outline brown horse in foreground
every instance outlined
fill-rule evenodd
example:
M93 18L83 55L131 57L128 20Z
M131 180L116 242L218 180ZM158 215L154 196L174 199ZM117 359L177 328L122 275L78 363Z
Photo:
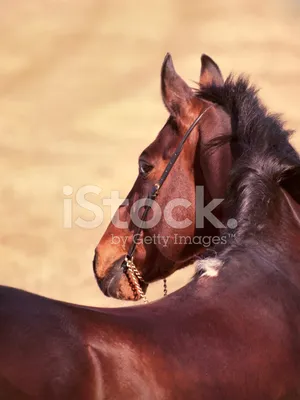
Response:
M4 286L0 290L0 398L7 399L188 399L268 400L300 399L300 360L298 356L300 345L300 251L298 247L300 236L300 193L295 183L299 182L300 161L288 142L288 133L284 131L278 119L267 114L256 98L252 89L242 80L235 82L229 79L224 85L210 85L198 95L235 114L231 137L212 137L205 153L207 158L229 148L232 140L233 167L230 178L229 193L223 215L238 222L233 237L231 229L226 230L226 243L215 249L218 253L217 257L198 262L198 272L188 285L167 297L150 305L118 309L95 309L58 302ZM206 119L198 126L203 130L210 117L207 112Z

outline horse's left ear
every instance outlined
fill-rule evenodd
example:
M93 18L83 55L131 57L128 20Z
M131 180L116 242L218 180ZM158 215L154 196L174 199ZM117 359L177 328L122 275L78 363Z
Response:
M200 83L200 88L203 86L209 86L213 85L218 86L223 86L224 84L224 80L221 72L217 64L208 56L204 54L201 57L201 69L200 78L199 85Z

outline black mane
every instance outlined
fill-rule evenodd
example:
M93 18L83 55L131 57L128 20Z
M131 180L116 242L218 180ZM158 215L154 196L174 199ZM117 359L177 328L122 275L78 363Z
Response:
M231 74L223 86L214 86L202 87L197 95L204 99L220 105L231 117L232 129L232 134L230 140L232 144L236 143L242 152L256 151L262 154L271 152L292 165L299 164L300 160L298 154L288 141L293 131L284 129L284 123L280 120L280 115L269 113L258 97L257 94L258 90L253 86L250 85L248 79L242 76L235 80ZM212 147L225 142L228 138L223 136L218 138L211 143Z
M224 85L219 87L215 86L202 87L197 94L201 98L217 104L223 108L231 117L232 133L218 137L209 144L208 150L212 151L217 147L230 142L233 156L233 166L230 176L227 197L227 208L231 217L237 219L238 224L236 235L241 238L245 232L250 233L251 231L255 234L259 226L263 226L265 220L278 196L278 191L281 187L287 190L296 201L300 203L300 157L289 141L292 131L284 129L284 124L281 120L279 115L269 113L257 96L257 90L251 86L246 78L240 77L235 80L232 76L229 76Z

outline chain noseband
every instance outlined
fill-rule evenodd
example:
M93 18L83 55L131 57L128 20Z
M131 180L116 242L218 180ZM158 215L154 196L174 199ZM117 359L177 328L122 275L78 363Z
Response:
M138 228L136 233L134 236L140 239L141 233L145 226L146 218L149 211L163 184L168 176L179 156L187 139L195 127L206 113L213 106L211 105L204 110L194 121L188 129L185 134L168 163L158 182L154 184L147 197L142 216L141 221L142 222ZM136 248L138 240L134 240L131 245L127 254L121 266L128 279L135 296L139 295L146 304L148 301L142 288L140 282L147 284L133 262L133 258ZM166 279L164 279L164 296L167 296L167 286Z

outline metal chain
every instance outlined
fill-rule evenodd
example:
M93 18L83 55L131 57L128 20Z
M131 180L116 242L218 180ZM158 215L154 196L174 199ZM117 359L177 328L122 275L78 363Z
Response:
M144 303L149 303L149 302L139 282L140 281L144 283L147 283L143 278L142 276L131 259L129 259L126 255L125 260L127 268L127 269L126 273L130 284L135 295L136 297L138 293L142 299L143 299ZM164 292L164 296L167 296L167 282L165 277L163 281L164 285L163 288Z
M127 268L131 270L136 276L138 279L144 283L146 283L146 281L145 281L140 273L131 259L129 259L126 255L125 259L126 265L127 263Z
M163 281L164 292L164 296L167 296L168 293L167 288L167 281L165 277Z
M144 303L148 303L148 300L145 294L140 285L139 280L145 283L146 283L137 269L132 260L131 260L127 257L126 256L125 260L127 267L127 275L135 296L138 292L140 296L143 299Z

